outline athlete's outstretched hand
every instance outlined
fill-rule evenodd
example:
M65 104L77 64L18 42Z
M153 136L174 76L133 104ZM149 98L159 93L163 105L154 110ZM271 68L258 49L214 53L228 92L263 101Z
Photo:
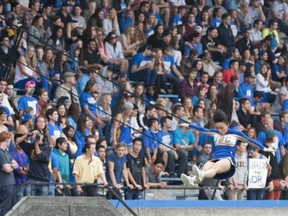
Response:
M264 147L263 151L266 152L273 152L271 153L275 152L275 149L273 148L268 148Z
M188 123L182 123L178 125L180 126L178 127L187 127L188 129L189 125Z

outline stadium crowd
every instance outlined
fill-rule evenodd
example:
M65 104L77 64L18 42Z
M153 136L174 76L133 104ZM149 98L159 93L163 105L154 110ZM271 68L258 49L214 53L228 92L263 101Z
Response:
M288 158L287 154L288 134L288 65L286 44L288 32L288 6L285 0L153 0L149 1L133 0L73 0L69 1L21 0L0 0L0 76L0 130L0 203L5 201L17 186L23 185L14 199L4 203L0 215L4 215L11 205L27 195L77 195L94 196L99 195L98 187L91 183L114 187L118 193L125 184L125 199L140 199L144 188L164 187L168 184L159 177L177 178L183 173L189 173L189 163L203 164L210 159L215 146L212 138L181 126L181 122L189 123L208 128L213 128L213 116L216 110L229 107L230 127L246 133L249 137L275 149L275 153L265 153L256 148L247 147L247 143L240 142L235 146L236 158L236 174L227 180L228 199L242 199L246 190L248 199L288 199L286 188L288 184ZM267 190L248 189L248 158L267 160ZM214 191L200 190L199 199L210 199ZM215 180L204 180L203 185L216 186ZM106 196L109 200L115 196L108 191ZM216 198L223 199L217 191ZM53 183L64 183L54 187ZM72 183L86 183L76 186Z

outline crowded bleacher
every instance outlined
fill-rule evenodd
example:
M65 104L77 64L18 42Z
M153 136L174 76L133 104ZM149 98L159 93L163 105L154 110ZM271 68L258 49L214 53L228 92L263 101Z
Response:
M155 0L148 1L136 0L74 0L68 1L30 0L0 0L0 205L0 216L4 214L24 196L104 196L108 199L143 199L143 190L181 184L200 187L198 199L261 200L288 200L288 83L288 61L287 57L288 33L288 6L286 0ZM197 131L193 126L209 129L216 128L221 136L221 129L215 127L217 109L225 112L230 130L235 130L271 150L265 151L251 142L238 140L233 147L234 160L228 160L235 172L232 177L221 179L205 178L200 181L193 165L205 169L205 163L214 158L214 151L220 141L211 135ZM194 177L195 183L183 181L182 175ZM219 138L224 146L230 142ZM109 190L104 188L112 187L117 196Z

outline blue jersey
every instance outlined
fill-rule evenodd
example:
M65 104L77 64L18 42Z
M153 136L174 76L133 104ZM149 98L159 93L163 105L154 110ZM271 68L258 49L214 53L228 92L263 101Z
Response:
M82 108L82 111L84 106L88 106L88 110L89 109L91 113L93 113L94 116L97 116L97 112L96 111L97 107L97 103L95 99L90 93L84 92L83 92L80 97L80 104Z
M37 112L38 114L38 103L36 98L32 97L28 97L25 95L23 95L18 101L18 107L19 111L24 111L24 109L28 107L32 107L36 114Z
M194 125L190 124L188 126L201 133L202 133L206 134L210 136L213 136L215 145L215 149L214 154L215 154L214 158L215 160L225 158L231 158L234 166L235 162L235 152L237 141L238 140L245 142L246 142L250 145L257 148L263 149L264 147L262 144L250 138L241 132L237 131L238 130L228 129L228 130L225 135L220 135L217 131L216 129L208 129Z

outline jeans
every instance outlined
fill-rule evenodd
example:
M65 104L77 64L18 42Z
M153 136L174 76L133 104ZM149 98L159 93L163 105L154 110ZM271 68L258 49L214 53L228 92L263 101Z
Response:
M264 198L264 194L265 190L255 189L249 189L247 192L247 200L263 200Z
M153 70L147 68L142 70L141 70L137 72L131 74L129 78L130 80L135 81L140 81L138 82L144 81L144 86L155 85L155 81L157 76L157 73Z
M15 198L14 196L14 202L16 203L21 200L24 196L27 196L27 185L21 184L23 185L19 185L19 187L22 187L18 189L18 193L17 191Z
M41 182L34 180L28 180L27 191L27 196L48 196L49 192L49 182ZM36 183L47 183L47 185L36 185Z
M34 81L36 83L36 87L39 88L44 88L48 93L49 91L49 85L47 79L45 77L41 76L40 78L40 82L39 82L33 77L25 78L27 79L20 80L14 84L14 87L17 88L21 89L25 89L25 86L26 82L30 81Z
M125 190L125 199L128 200L140 200L142 197L142 191L135 189L129 189Z
M0 204L2 205L4 201L6 201L2 207L1 206L0 212L0 216L3 216L12 208L13 204L12 199L11 197L8 201L7 198L13 193L14 189L14 185L6 185L4 186L0 186Z
M187 168L188 158L188 152L187 152L183 150L177 150L178 158L177 163L178 161L179 166L178 167L178 172L177 170L178 175L179 175L186 172Z

